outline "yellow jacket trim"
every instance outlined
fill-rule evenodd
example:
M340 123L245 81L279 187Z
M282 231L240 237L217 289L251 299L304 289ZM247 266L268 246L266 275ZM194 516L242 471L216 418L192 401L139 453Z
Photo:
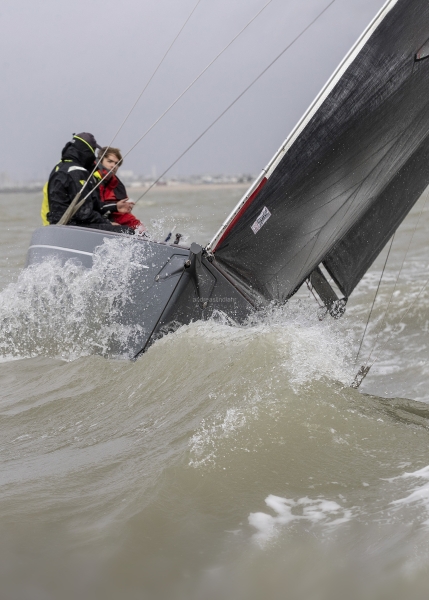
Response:
M77 139L85 143L91 150L95 155L95 149L92 148L92 147L87 141L76 135L74 135L73 138Z
M41 209L41 214L42 222L44 226L49 225L49 222L47 218L47 215L49 211L48 192L48 183L47 181L43 188L43 197Z

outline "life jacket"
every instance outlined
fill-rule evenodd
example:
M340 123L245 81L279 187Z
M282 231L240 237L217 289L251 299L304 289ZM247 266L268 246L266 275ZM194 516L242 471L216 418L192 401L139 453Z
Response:
M106 179L102 179L108 174L108 170L101 166L94 174L95 178L100 182L99 187L100 198L102 202L115 202L119 200L127 198L125 187L116 175L112 174Z
M41 217L43 226L46 226L50 224L47 217L48 214L50 209L49 209L48 186L49 182L48 180L43 187L43 192L41 210ZM60 162L59 162L53 170L58 171Z
M46 182L43 188L43 196L41 210L41 214L42 222L44 226L49 225L49 222L47 218L47 215L49 211L48 190L48 182Z
M48 186L49 181L48 180L43 187L43 191L41 211L41 217L43 226L46 226L50 224L47 217L49 211ZM59 163L55 166L55 171L58 171L59 167Z

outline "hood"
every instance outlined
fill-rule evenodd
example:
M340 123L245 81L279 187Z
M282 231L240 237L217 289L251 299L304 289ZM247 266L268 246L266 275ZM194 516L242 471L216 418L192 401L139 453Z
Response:
M66 144L62 151L62 160L71 160L77 163L82 166L88 170L92 170L95 164L95 153L90 149L89 145L82 141L74 138L74 139Z

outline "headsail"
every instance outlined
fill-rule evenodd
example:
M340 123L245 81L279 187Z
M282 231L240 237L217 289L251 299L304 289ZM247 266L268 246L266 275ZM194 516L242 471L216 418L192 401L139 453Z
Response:
M344 60L308 111L270 163L224 224L207 248L215 254L216 262L243 285L258 292L268 300L285 301L322 262L345 295L349 295L429 183L429 60L424 60L429 54L429 5L426 0L389 0Z

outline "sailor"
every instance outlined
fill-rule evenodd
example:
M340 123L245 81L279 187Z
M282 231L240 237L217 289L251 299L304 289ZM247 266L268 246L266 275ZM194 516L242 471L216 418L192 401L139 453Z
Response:
M110 222L105 213L109 212L108 208L102 205L98 191L95 187L97 183L94 177L86 183L95 165L95 149L100 147L91 133L85 133L74 134L72 140L67 143L63 149L61 161L54 168L44 189L44 196L41 213L44 224L54 224L58 223L68 207L81 189L86 185L82 193L83 197L88 196L84 203L70 219L67 224L126 233L133 233L133 229ZM131 205L124 200L119 200L115 205L116 212L122 212L126 213L131 211Z
M119 225L126 226L138 231L138 233L144 233L146 229L142 222L135 217L131 212L134 202L129 199L125 186L116 174L119 168L123 163L123 158L119 148L105 147L99 150L98 155L98 160L103 157L98 169L95 173L95 177L101 182L99 186L100 196L102 202L111 212L110 218ZM130 209L130 212L117 211L116 207L119 200L126 200Z

